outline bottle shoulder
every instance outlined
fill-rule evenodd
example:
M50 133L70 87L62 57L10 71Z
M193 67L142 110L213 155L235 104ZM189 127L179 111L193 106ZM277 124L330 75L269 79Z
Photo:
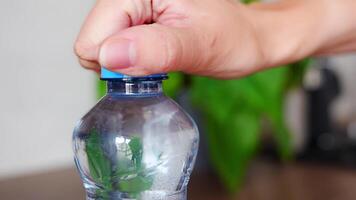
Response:
M128 112L132 113L139 112L146 112L155 110L162 112L166 111L175 110L180 107L175 101L166 96L162 95L146 96L134 96L136 95L130 96L111 95L107 95L100 99L97 103L88 113L89 115L98 112L106 112L115 114Z
M77 132L88 133L93 128L110 132L133 133L141 132L148 129L152 129L152 127L173 131L188 129L196 129L196 125L189 115L173 100L166 96L162 95L157 96L135 97L119 97L111 95L107 95L100 100L80 121L77 126L75 131Z

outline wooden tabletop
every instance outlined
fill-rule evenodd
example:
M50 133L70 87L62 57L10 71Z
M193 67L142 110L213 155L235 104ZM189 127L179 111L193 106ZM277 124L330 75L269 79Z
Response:
M267 162L258 162L253 164L247 176L246 181L240 193L235 195L228 194L223 188L215 176L206 174L193 176L190 183L188 199L191 200L296 200L356 200L356 170L323 165L309 164L293 164L283 165ZM70 168L56 171L45 172L33 175L5 180L0 181L0 199L9 200L79 200L84 199L84 191L75 169Z

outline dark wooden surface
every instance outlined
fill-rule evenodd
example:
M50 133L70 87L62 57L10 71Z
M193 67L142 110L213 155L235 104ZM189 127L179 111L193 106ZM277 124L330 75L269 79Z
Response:
M277 164L262 162L254 163L248 174L246 182L238 195L228 195L219 182L213 175L196 175L192 177L189 189L189 200L291 200L356 200L356 170L321 165L303 164L291 164L282 166ZM77 200L84 199L84 192L78 176L73 168L59 170L5 180L0 180L0 200Z

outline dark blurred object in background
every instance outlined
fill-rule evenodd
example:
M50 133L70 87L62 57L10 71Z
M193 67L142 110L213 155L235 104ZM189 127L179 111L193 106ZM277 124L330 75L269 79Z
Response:
M304 87L306 98L305 114L307 135L305 143L305 149L300 153L299 158L302 159L314 161L324 161L328 163L350 165L356 167L356 153L355 122L352 118L340 123L335 118L334 107L337 99L339 98L344 91L341 82L342 76L335 71L328 59L321 59L318 67L314 67L310 69L305 78Z

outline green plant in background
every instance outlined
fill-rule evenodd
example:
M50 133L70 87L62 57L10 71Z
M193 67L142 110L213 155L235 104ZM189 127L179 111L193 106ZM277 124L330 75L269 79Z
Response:
M112 190L111 179L111 166L110 161L105 155L101 147L100 135L99 134L95 129L92 129L87 140L86 145L86 150L89 167L89 170L92 177L96 182L101 184L105 191L109 191ZM105 196L105 194L102 195Z
M284 115L284 101L288 90L296 86L300 85L306 69L310 61L307 59L302 61L285 66L264 71L248 77L236 80L217 80L209 78L186 75L179 73L170 73L169 78L164 84L164 89L165 93L173 98L179 96L180 91L188 89L193 105L197 111L201 113L203 117L203 124L208 143L211 161L217 173L227 188L232 192L237 191L243 180L245 173L250 162L257 153L260 142L260 135L262 131L262 122L268 122L276 142L279 155L282 160L292 159L291 138L289 129L287 128ZM102 96L105 92L103 83L98 83L98 95ZM258 0L241 0L246 3L254 2Z
M301 77L305 68L309 64L307 60L290 65L272 69L238 80L229 80L225 81L199 77L192 77L192 83L190 93L192 98L193 104L202 113L212 162L217 172L227 187L231 191L236 191L242 180L249 162L255 155L258 149L260 136L262 129L261 122L265 121L269 122L276 141L279 154L283 161L290 159L292 155L290 134L285 122L284 111L284 101L287 90L296 85L301 78L290 78L291 74ZM301 73L292 73L297 71Z
M152 185L153 181L152 175L146 174L147 170L143 163L142 163L143 147L140 139L136 137L131 138L128 144L124 143L123 154L126 156L121 156L117 158L111 158L106 154L102 145L100 134L94 129L92 129L86 141L86 150L90 173L95 182L101 184L102 190L97 190L97 195L98 195L105 199L110 199L109 195L111 191L116 189L131 195L131 198L137 198L140 194L142 192L149 189ZM118 159L118 162L113 162L112 159Z
M166 81L164 86L167 93L174 98L182 88L189 87L189 92L193 105L203 115L203 124L208 143L210 155L212 163L223 182L230 191L234 192L238 190L250 161L254 158L258 149L260 141L260 134L262 131L262 123L267 121L275 138L279 155L282 160L288 160L292 158L291 139L289 130L286 125L284 114L284 102L287 92L291 89L300 85L306 69L310 61L307 59L302 61L261 72L251 76L236 80L219 80L203 77L189 76L178 73L170 74L170 77L181 80ZM188 79L189 85L185 86L183 83Z

